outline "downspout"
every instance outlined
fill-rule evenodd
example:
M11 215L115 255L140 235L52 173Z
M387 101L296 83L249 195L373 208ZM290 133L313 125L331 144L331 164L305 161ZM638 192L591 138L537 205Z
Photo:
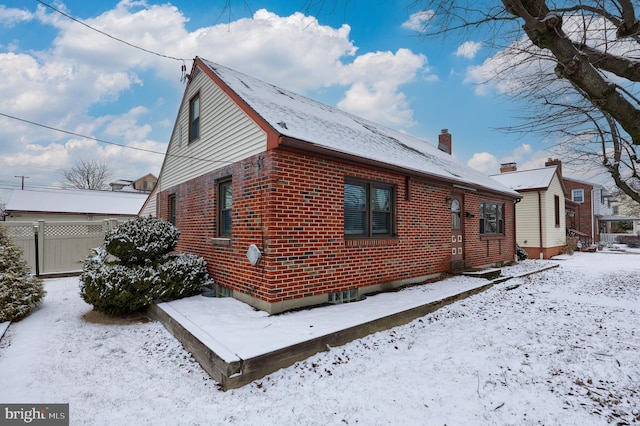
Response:
M543 228L542 223L543 217L542 212L541 193L542 192L538 191L538 199L539 221L539 230L540 252L540 259L544 259L543 244Z
M594 190L592 187L591 194L591 240L594 245L596 243L595 238L595 211L594 194Z
M517 238L516 219L516 204L520 202L522 198L517 198L514 200L513 221L513 231L514 239L516 243L517 246L518 244ZM514 255L514 260L517 264L518 260L518 255L517 250ZM515 246L514 249L515 251Z

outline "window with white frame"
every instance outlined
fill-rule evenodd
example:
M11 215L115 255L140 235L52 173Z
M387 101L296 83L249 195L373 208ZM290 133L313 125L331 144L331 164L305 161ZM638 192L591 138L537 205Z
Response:
M190 100L189 107L189 142L196 140L200 137L200 94L198 93Z
M231 237L232 231L232 183L231 179L226 179L218 183L218 236L223 237Z
M572 201L578 203L583 203L584 201L584 189L573 189L572 192Z

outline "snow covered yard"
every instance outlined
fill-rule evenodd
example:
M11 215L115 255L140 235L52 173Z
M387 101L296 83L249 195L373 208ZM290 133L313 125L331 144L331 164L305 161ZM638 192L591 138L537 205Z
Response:
M506 282L402 326L363 338L314 356L239 389L223 393L173 337L158 322L137 322L126 325L89 323L81 317L92 308L79 298L77 278L52 279L46 282L47 295L41 308L25 319L11 325L0 342L0 403L70 403L71 424L113 425L130 424L179 425L218 424L257 425L277 424L290 425L360 424L367 425L457 425L514 424L577 425L640 424L640 255L604 252L578 253L558 262L559 268ZM508 272L515 274L547 261L527 261Z

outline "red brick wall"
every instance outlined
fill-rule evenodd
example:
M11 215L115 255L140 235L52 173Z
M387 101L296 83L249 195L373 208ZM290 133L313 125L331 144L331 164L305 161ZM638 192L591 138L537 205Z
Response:
M577 207L575 213L575 225L577 230L591 237L593 228L591 207L592 205L592 192L593 186L585 183L564 179L562 180L568 192L568 196L571 200L572 194L572 190L577 189L583 189L584 197L584 203L577 203ZM595 232L596 241L599 233Z
M444 272L448 272L451 252L451 215L445 199L451 196L451 188L412 178L407 192L407 176L283 150L271 150L226 168L200 177L158 194L158 216L168 218L168 195L175 193L177 204L177 226L182 233L177 250L199 254L207 260L210 273L217 283L271 303ZM513 260L515 248L513 221L514 206L512 200L502 200L469 192L464 194L463 207L472 217L463 218L465 231L465 258L469 267ZM381 181L394 184L396 189L397 238L373 240L350 240L344 238L343 212L345 176ZM233 235L230 245L214 245L211 241L216 235L216 180L231 175L233 191ZM500 238L484 238L479 236L479 205L481 201L505 202L505 236ZM264 255L259 266L251 266L245 254L251 243L263 250Z

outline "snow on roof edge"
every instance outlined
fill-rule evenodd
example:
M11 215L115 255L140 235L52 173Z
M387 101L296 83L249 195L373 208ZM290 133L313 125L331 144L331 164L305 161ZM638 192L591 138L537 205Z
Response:
M213 73L250 108L263 119L280 135L297 140L310 145L364 159L370 160L435 178L506 195L516 198L520 194L507 186L461 163L451 155L443 152L425 140L406 134L344 111L305 97L199 57L195 57Z

